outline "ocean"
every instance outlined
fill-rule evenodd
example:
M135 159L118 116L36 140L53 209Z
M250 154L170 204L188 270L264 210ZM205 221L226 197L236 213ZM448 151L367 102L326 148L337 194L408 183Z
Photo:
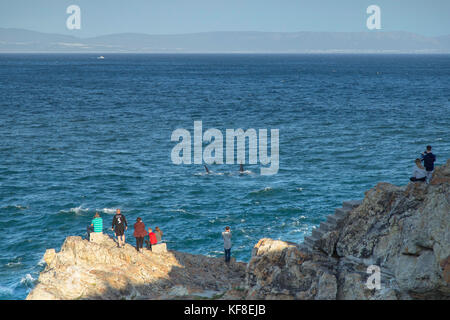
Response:
M450 55L389 55L323 54L319 55L185 54L110 54L101 59L95 54L1 54L0 59L0 235L0 299L25 299L45 265L42 258L47 247L59 250L66 236L85 236L86 228L97 210L103 216L105 231L108 235L115 209L120 208L128 221L127 242L135 245L131 227L139 215L147 227L160 226L169 249L223 258L222 230L228 225L233 231L232 257L247 263L256 242L263 237L300 242L345 200L362 199L365 191L382 181L400 185L408 184L415 159L431 144L439 166L450 157ZM173 164L171 151L177 143L170 139L175 129L184 128L193 133L194 121L202 121L203 129L215 128L225 134L227 129L279 129L279 169L276 175L261 175L262 164L245 164L246 174L239 174L239 164L214 164L207 166L212 174L206 174L202 164Z

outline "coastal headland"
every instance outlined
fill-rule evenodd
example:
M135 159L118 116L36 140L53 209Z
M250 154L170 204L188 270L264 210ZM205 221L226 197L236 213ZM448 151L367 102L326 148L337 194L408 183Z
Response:
M41 273L36 285L27 297L28 300L41 299L63 300L70 299L264 299L339 300L450 299L450 158L445 164L436 168L430 183L411 183L400 187L382 181L366 192L363 201L348 202L338 209L303 243L294 243L265 238L260 240L253 248L251 259L248 263L233 261L229 266L224 265L223 259L169 250L158 253L148 251L139 254L130 244L118 249L113 239L106 235L98 242L90 242L80 237L71 236L67 237L59 252L49 248L43 256L47 266Z

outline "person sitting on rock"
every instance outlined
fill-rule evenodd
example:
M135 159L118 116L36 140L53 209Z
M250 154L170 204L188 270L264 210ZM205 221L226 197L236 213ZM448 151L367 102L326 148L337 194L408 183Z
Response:
M418 157L415 161L415 165L413 171L413 175L410 179L410 181L416 182L417 181L426 181L427 174L426 173L425 169L421 163L421 161Z
M152 245L158 244L157 243L157 239L155 234L152 229L153 228L149 228L148 231L149 239L150 240L146 241L147 247L147 249L152 250Z
M96 212L90 226L89 225L87 229L88 237L89 241L90 239L90 235L92 232L101 233L102 233L103 229L103 220L98 212Z
M154 228L156 229L155 230L154 232L156 236L157 242L158 243L162 242L162 239L163 233L158 226Z

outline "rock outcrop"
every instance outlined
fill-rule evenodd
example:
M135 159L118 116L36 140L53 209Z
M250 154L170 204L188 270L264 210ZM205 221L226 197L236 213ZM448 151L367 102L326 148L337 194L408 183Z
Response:
M238 299L314 299L318 300L341 299L450 299L450 159L446 164L436 169L430 184L412 183L401 187L386 183L380 183L366 192L363 202L348 202L323 224L305 243L299 244L270 239L261 239L255 246L248 264L233 261L229 267L225 267L222 259L171 251L159 253L138 253L129 245L122 249L117 248L115 242L107 236L97 244L77 237L68 237L58 253L54 249L47 250L44 259L47 265L27 299L166 299L189 298ZM377 278L381 281L378 287Z
M406 186L400 187L385 183L380 183L366 193L362 202L341 219L334 229L317 233L308 239L311 245L301 245L268 239L261 239L255 247L247 269L246 280L247 298L262 299L450 299L450 159L446 164L436 169L429 185L422 183L410 183ZM379 287L372 285L372 271L379 267L381 283Z
M47 250L44 256L46 264L45 270L41 273L36 286L26 299L53 300L80 299L164 299L228 298L237 299L242 298L243 291L241 286L245 276L246 263L232 261L229 266L224 265L223 259L172 251L157 253L146 250L139 254L132 245L127 244L124 248L118 248L115 241L107 235L102 235L103 241L90 242L77 236L67 237L60 252L56 253L54 249Z

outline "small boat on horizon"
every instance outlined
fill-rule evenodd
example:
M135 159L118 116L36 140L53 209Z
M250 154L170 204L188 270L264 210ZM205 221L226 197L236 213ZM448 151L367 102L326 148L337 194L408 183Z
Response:
M104 59L104 56L100 56L98 57L96 58L98 59Z

